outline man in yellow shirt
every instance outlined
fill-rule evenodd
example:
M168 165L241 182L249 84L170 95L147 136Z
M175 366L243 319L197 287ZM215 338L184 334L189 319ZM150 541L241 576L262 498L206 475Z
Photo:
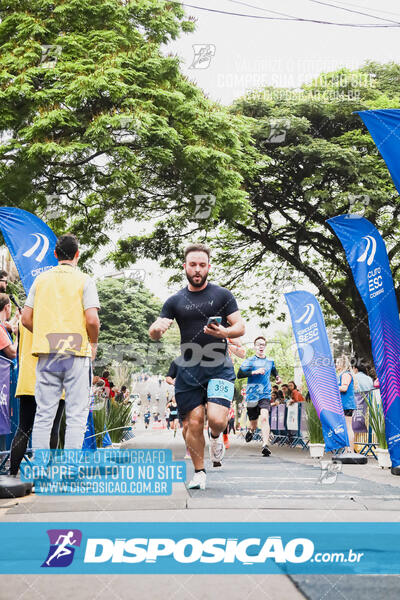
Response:
M92 369L91 362L95 359L100 325L98 315L99 303L95 282L77 268L79 253L78 241L73 234L64 234L58 240L54 251L59 265L40 274L32 285L22 313L22 324L33 333L32 344L32 354L38 357L35 393L37 407L32 435L32 449L49 449L50 433L63 388L65 391L66 432L65 437L65 448L81 448L83 441L89 405Z
M19 333L18 355L19 361L18 380L15 395L19 400L19 417L18 428L12 441L10 457L10 475L17 476L19 468L25 454L32 431L36 409L35 390L37 357L32 356L32 333L20 324ZM58 446L60 425L65 403L63 399L60 399L57 411L51 431L50 440L50 449L57 449Z

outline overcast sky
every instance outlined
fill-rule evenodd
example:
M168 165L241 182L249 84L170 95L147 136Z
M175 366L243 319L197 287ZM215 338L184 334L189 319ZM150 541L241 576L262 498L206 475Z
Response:
M399 24L391 28L355 28L299 22L263 20L204 11L186 6L187 14L196 18L196 31L191 34L186 34L167 48L182 59L182 71L202 88L212 99L228 104L248 90L265 85L272 85L280 87L297 87L321 73L343 66L354 69L370 59L382 62L393 61L400 62L399 28L400 24L400 0L356 0L345 2L330 0L326 2L348 10L370 13L374 17L369 17L326 6L312 0L250 0L244 2L229 0L187 0L187 4L217 10L269 17L279 17L267 11L274 11L302 18L353 24L377 24L381 26ZM193 64L195 55L194 44L209 45L211 53L215 52L207 68L198 68L207 65L207 61Z

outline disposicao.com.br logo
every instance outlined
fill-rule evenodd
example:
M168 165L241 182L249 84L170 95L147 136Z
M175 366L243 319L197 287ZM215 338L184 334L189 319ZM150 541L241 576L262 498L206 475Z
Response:
M233 563L237 562L247 565L259 564L271 560L278 564L291 563L295 564L304 563L309 561L322 563L335 562L359 562L363 554L355 552L351 549L347 552L323 553L316 553L313 541L306 538L294 538L284 544L280 536L272 536L265 538L246 538L241 540L233 538L210 538L203 540L196 538L184 538L177 540L166 538L135 538L127 539L91 538L87 540L84 558L84 563L155 563L168 557L181 564L200 563L214 564L219 563Z
M318 522L296 523L232 522L116 522L59 523L54 530L54 523L26 523L22 528L11 522L0 523L0 573L42 573L121 574L238 573L400 573L400 523L325 523Z

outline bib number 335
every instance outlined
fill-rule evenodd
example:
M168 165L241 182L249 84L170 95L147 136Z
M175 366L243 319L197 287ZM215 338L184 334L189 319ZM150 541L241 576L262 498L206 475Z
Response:
M226 400L232 401L234 393L234 384L229 381L221 379L211 379L208 384L207 393L208 398L222 398Z

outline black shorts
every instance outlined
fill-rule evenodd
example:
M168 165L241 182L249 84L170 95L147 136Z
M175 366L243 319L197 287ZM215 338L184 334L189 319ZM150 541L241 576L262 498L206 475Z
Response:
M353 417L352 416L355 409L344 409L344 415L349 417Z
M271 400L267 398L262 398L264 399L259 400L257 405L251 407L247 406L247 414L250 421L253 421L258 419L260 415L261 409L265 409L270 410L270 406Z
M182 392L175 392L175 398L178 405L179 415L181 419L185 419L187 414L198 406L202 405L206 405L207 401L224 406L229 409L231 405L231 401L223 398L207 398L207 387L202 387L200 388L194 388L190 390Z

